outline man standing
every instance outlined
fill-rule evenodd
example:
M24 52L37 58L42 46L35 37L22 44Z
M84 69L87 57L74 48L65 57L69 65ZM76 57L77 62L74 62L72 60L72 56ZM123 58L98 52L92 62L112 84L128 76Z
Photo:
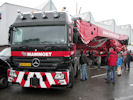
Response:
M82 79L80 80L87 80L88 78L87 72L86 71L86 67L88 63L87 57L86 56L84 52L83 51L82 49L81 52L80 60L81 68L81 72L82 78L81 76Z
M130 71L130 67L131 55L129 50L127 53L126 61L125 62L125 68L126 70L126 65L128 65L128 71Z
M117 58L118 60L117 55L117 54L112 47L111 49L110 47L109 52L110 54L108 58L107 65L108 63L107 72L107 83L111 82L110 81L110 70L111 72L112 78L111 76L112 80L112 83L115 84L115 67L117 63Z

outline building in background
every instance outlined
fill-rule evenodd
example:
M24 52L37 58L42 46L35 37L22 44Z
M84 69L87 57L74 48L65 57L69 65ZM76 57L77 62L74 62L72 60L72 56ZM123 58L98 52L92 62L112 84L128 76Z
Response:
M48 0L48 1L45 5L44 3L42 9L39 9L27 7L22 6L8 3L5 3L0 6L0 46L8 45L8 33L10 25L13 23L18 15L18 10L22 11L20 12L25 12L40 11L46 11L57 10L55 6L52 1L53 0Z
M25 12L40 11L38 9L26 7L12 4L8 3L5 3L1 5L0 8L0 46L7 45L8 45L8 33L10 25L14 22L18 14L19 13L17 13L19 9L21 12Z
M133 45L133 28L131 31L131 45Z
M112 32L113 32L123 35L128 35L129 39L128 44L131 44L133 41L133 32L131 28L131 25L130 24L124 25L117 25L114 19L109 19L111 20L106 20L99 22L95 22L94 24L98 25L98 26L108 30Z

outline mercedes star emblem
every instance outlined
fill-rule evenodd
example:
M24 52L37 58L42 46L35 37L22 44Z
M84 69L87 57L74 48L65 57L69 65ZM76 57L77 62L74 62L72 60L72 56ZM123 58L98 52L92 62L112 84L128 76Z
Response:
M38 67L40 64L40 60L38 58L34 58L32 61L32 65L35 67Z

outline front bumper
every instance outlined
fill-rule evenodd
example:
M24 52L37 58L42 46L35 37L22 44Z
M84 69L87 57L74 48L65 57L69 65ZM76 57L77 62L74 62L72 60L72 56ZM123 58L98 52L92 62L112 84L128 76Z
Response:
M41 88L50 88L54 86L59 87L57 86L61 87L59 86L65 86L69 85L69 71L65 71L61 72L62 71L52 72L30 72L18 71L10 69L9 70L8 68L7 73L8 82L20 84L22 87L26 87ZM56 74L56 78L55 80L55 76ZM59 76L60 75L62 76ZM65 77L62 77L63 76Z

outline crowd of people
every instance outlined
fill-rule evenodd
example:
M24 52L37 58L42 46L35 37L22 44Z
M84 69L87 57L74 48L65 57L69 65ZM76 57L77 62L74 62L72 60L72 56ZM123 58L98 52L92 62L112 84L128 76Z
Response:
M118 53L113 49L115 48L109 48L109 50L108 54L106 58L107 65L106 69L107 77L106 83L108 83L112 82L112 84L115 84L116 80L116 72L117 70L117 75L120 76L121 76L122 72L122 67L123 65L124 70L130 71L131 54L131 52L129 51L126 52L128 53L124 54L120 52ZM82 49L81 51L80 61L81 67L81 80L87 80L88 78L88 77L87 73L86 68L89 62L88 63L88 59L86 55ZM99 52L96 58L98 70L100 70L101 62L101 56Z

